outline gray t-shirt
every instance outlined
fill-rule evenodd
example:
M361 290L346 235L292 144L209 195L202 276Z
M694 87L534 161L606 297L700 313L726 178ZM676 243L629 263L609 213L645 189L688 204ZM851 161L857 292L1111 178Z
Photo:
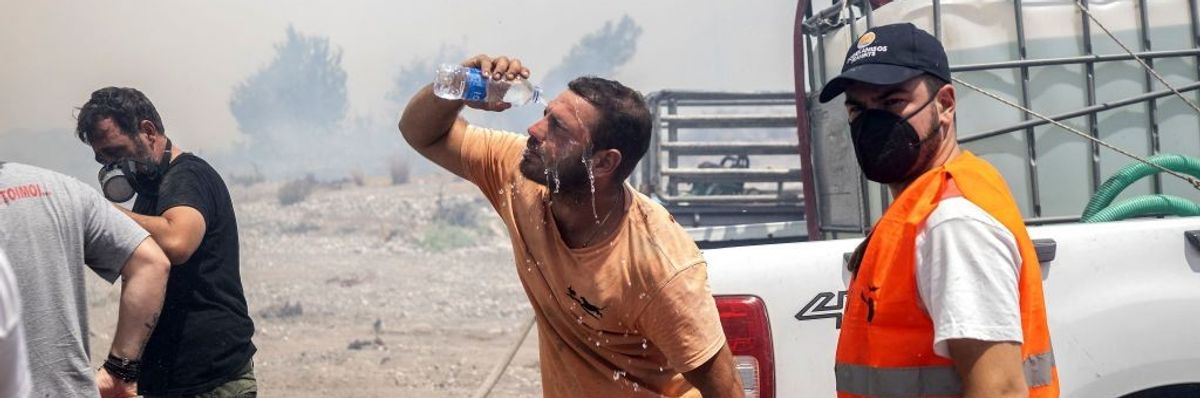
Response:
M114 283L132 252L149 236L147 232L118 210L96 190L73 178L44 169L10 162L0 164L0 246L7 254L15 274L22 301L22 312L35 397L99 397L88 355L87 308L83 269L85 264L107 281Z

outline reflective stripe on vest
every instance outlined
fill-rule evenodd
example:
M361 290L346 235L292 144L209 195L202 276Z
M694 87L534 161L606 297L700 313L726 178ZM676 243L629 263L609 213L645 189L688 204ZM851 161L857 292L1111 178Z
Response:
M839 364L835 367L837 392L860 396L886 398L904 398L930 396L958 396L962 394L963 385L953 366L934 366L891 368L875 368L861 365ZM1023 369L1028 389L1048 385L1053 382L1052 369L1054 365L1053 352L1031 356L1023 362Z

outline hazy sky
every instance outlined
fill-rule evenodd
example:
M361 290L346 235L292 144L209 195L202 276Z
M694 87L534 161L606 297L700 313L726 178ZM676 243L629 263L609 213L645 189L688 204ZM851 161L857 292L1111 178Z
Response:
M132 86L143 90L155 102L174 141L192 150L218 151L228 148L239 133L228 104L233 87L274 58L273 44L282 40L289 24L305 34L325 36L344 50L343 66L347 72L351 115L394 119L395 105L384 99L400 67L415 58L431 56L444 43L459 45L471 52L504 53L522 57L536 74L554 67L580 37L627 13L643 28L635 57L614 77L645 92L666 88L750 91L791 91L791 37L795 2L790 0L677 0L551 1L547 0L481 1L177 1L8 1L0 6L0 55L0 143L7 132L74 128L72 113L94 89L109 85Z

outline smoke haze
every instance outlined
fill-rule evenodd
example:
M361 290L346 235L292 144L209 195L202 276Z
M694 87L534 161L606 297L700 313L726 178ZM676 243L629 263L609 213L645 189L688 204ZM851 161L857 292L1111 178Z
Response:
M425 2L358 1L297 3L281 0L255 2L170 0L114 2L8 2L0 7L8 22L0 25L0 50L7 58L0 66L0 159L19 161L63 171L91 182L98 167L91 160L90 150L73 138L73 112L94 89L110 85L138 87L149 96L162 114L168 135L183 148L217 160L218 166L242 171L254 163L271 177L309 173L336 175L348 169L382 170L386 157L407 150L394 125L408 96L431 79L433 65L478 53L515 55L523 59L552 97L573 77L590 74L617 79L645 93L665 88L746 91L791 90L791 32L795 2L778 0L722 1L618 1L589 3L522 0L502 3L475 1ZM344 75L302 85L294 81L314 78L286 48L324 51L322 61L310 65L335 66ZM468 112L470 120L521 131L541 112L533 109L498 116ZM279 104L265 99L289 86L306 94L288 97L303 102ZM249 87L257 87L256 102L247 100ZM288 138L310 143L290 147ZM296 159L320 159L324 162L303 162Z

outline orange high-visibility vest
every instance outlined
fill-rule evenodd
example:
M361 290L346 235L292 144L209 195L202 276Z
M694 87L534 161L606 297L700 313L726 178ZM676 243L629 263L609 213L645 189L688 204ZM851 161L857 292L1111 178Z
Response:
M931 318L921 306L915 275L915 240L926 219L946 194L947 182L951 177L963 197L981 208L1005 226L1016 239L1022 261L1019 278L1019 301L1023 335L1022 354L1026 384L1032 398L1059 397L1059 388L1047 324L1039 261L1018 208L1002 177L991 165L966 151L946 164L926 172L904 190L875 226L848 292L848 300L837 349L835 373L838 397L952 397L961 395L963 386L951 360L936 355L933 350L934 329Z

